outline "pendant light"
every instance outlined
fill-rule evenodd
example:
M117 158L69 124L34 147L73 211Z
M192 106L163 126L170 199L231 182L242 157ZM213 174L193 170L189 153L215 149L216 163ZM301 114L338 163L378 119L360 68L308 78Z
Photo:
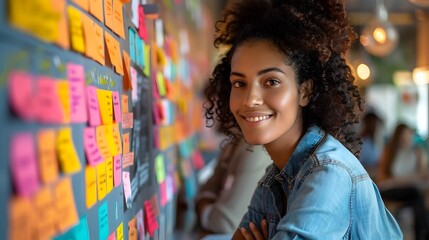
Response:
M398 35L397 31L393 25L388 21L388 13L386 9L384 4L384 0L376 0L376 16L369 24L365 26L360 37L360 41L363 46L367 52L375 56L382 57L389 55L396 47L398 42Z

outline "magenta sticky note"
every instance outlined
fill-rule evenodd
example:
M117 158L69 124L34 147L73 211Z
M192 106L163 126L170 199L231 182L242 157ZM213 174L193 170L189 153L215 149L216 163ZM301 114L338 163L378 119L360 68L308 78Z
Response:
M120 104L121 100L118 92L114 91L112 91L112 98L114 113L114 118L116 123L122 122L121 121L121 109Z
M95 128L93 127L88 127L84 129L83 143L84 141L84 149L87 159L88 164L92 166L95 166L100 163L104 161L104 159L98 147L96 140Z
M10 163L12 175L17 194L21 196L25 196L28 197L34 194L37 190L39 186L37 163L36 157L35 144L33 134L29 133L18 133L13 136L11 140L10 155Z
M33 120L35 117L34 98L35 98L33 90L33 77L30 73L19 71L12 71L9 76L9 98L12 109L16 112L16 114L24 119L29 120Z
M160 204L161 206L165 206L167 202L167 193L166 182L165 180L159 185L160 197Z
M97 94L97 88L93 86L87 86L86 91L87 89L87 104L89 116L89 125L92 126L97 126L101 124L101 119L99 106Z
M146 27L145 16L144 9L142 5L140 5L138 10L139 20L139 26L138 31L139 35L143 40L148 41L148 36Z
M71 122L76 123L85 123L87 120L87 112L86 107L87 107L85 95L85 74L83 65L74 64L70 62L67 66L67 77L69 82L69 86L71 110Z
M40 122L45 123L64 123L64 116L58 93L58 88L55 79L45 76L37 76L36 101L36 117Z
M121 156L120 154L113 157L115 158L113 159L114 163L114 186L116 187L120 185L121 183L122 169Z

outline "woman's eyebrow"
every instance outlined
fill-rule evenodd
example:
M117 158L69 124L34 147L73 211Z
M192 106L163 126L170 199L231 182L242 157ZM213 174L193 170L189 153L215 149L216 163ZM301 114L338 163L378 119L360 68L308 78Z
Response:
M280 69L276 67L273 67L269 68L258 71L257 75L261 75L265 74L269 72L279 72L285 74L285 72ZM231 76L245 77L245 74L238 72L231 72L230 75Z

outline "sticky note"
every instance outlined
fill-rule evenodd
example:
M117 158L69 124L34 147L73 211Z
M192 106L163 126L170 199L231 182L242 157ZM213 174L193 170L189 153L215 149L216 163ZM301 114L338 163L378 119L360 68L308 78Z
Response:
M103 22L103 0L89 0L89 12L101 22Z
M55 43L64 49L68 49L70 48L70 44L68 28L67 16L65 13L66 5L66 1L64 0L51 0L51 5L55 12L59 13L59 18L57 24L57 29L58 35Z
M117 155L119 153L115 144L115 141L113 137L113 127L110 123L109 125L104 125L105 133L105 138L108 145L110 151L110 155L113 156Z
M121 100L117 91L113 91L112 94L112 98L114 114L114 119L116 123L122 122L121 121L121 111L120 104Z
M86 216L82 216L78 224L65 233L59 236L57 236L53 239L56 240L67 240L74 239L85 240L89 240L89 231L88 227L87 218Z
M105 56L104 31L102 27L96 23L93 23L94 35L94 39L93 37L94 44L96 51L94 56L93 57L94 60L100 63L100 64L104 66L105 64Z
M107 32L105 32L105 40L110 60L112 64L115 68L115 72L121 75L124 75L122 60L120 45L118 40L117 40L111 35Z
M157 88L158 92L161 97L165 96L167 94L166 89L165 80L163 74L161 72L157 72L156 77Z
M129 112L128 108L129 110L128 101L128 95L123 94L121 95L122 103L122 113L127 113Z
M12 70L9 75L9 84L8 86L9 98L11 106L17 115L25 119L30 120L34 119L36 113L34 110L36 109L31 105L35 103L34 102L33 83L33 77L30 73L19 71Z
M128 33L129 31L129 47L130 57L132 62L136 63L136 53L135 36L135 30L134 32L133 28L129 28Z
M128 112L130 113L123 113L122 116L122 129L128 129L133 127L133 112Z
M130 152L126 154L123 154L122 159L122 168L126 168L133 165L134 163L134 152Z
M110 234L107 240L116 240L116 231L114 231L114 232Z
M106 170L106 165L105 161L101 163L100 163L96 166L97 180L98 196L98 200L100 201L105 197L107 193Z
M114 168L114 186L116 187L120 185L122 180L122 169L121 154L114 156L113 160Z
M113 158L106 159L106 163L105 161L106 167L106 194L110 193L113 188L114 184L114 173Z
M43 123L63 123L63 112L59 98L57 85L55 80L51 78L43 76L37 76L37 91L36 102L37 100L36 107L36 112L37 120Z
M78 9L73 6L69 5L67 9L68 10L70 29L71 46L73 50L80 53L84 53L85 51L85 46L83 34L83 29L81 13Z
M90 17L86 15L82 15L82 21L84 33L85 41L85 55L90 58L98 62L104 66L105 64L105 60L104 37L104 32L103 28L93 21Z
M34 136L30 133L16 133L11 140L10 166L11 168L13 181L18 195L23 196L30 196L34 194L37 190L39 186L37 164L35 147Z
M55 212L54 197L49 187L44 187L38 191L33 200L35 212L37 214L36 229L36 233L37 239L50 239L58 233L55 227L55 224L58 217L56 210Z
M122 153L122 146L121 135L118 122L112 125L112 135L114 142L115 152L118 153ZM112 154L115 155L117 154Z
M114 24L113 7L113 0L104 0L104 14L105 24L109 29L113 30L114 28Z
M130 134L128 133L124 133L122 134L123 144L123 154L129 153L130 149Z
M129 54L124 50L123 51L123 61L124 69L123 86L123 90L126 91L132 89L130 77L131 61Z
M112 157L109 146L107 142L106 135L106 127L103 125L101 125L96 127L96 139L98 147L104 159L107 159Z
M131 67L130 68L130 77L132 89L132 100L133 104L137 102L138 101L139 91L137 84L137 72L135 68Z
M69 90L70 96L70 100L71 122L76 123L84 123L88 121L87 112L87 108L85 90L85 74L83 65L68 63L67 66L67 77L69 82L70 92Z
M135 27L138 28L139 28L139 16L138 11L140 3L140 1L138 0L132 0L131 5L131 20Z
M156 177L158 184L161 184L165 179L165 170L164 159L163 155L159 154L155 159L155 171Z
M98 212L98 226L99 238L100 240L104 240L108 238L109 234L109 225L108 210L107 201L106 201L99 207Z
M96 168L92 166L86 166L85 169L85 185L86 205L87 209L91 208L97 201L97 185L96 172Z
M138 232L136 228L136 227L129 226L128 229L128 239L131 240L137 240L138 238Z
M9 223L8 221L9 229L9 240L15 240L30 239L34 238L34 234L36 223L36 217L34 211L33 213L34 208L30 199L31 198L23 197L13 196L10 201L9 206Z
M156 229L158 229L158 223L156 219L156 216L154 215L151 203L147 200L144 203L145 215L144 213L145 221L145 228L151 237L154 237L154 232L155 234Z
M149 44L145 44L144 47L144 65L143 72L146 77L150 77L150 50L151 48Z
M56 148L56 134L55 130L51 129L47 129L45 130L40 130L37 135L37 144L39 169L39 173L41 181L46 184L55 181L58 177L58 168L59 168L57 159Z
M95 166L104 160L103 156L102 156L97 144L96 137L95 128L91 127L88 127L84 129L83 140L84 145L84 149L88 163L89 165L94 166Z
M69 83L66 81L60 80L62 81L56 81L58 94L62 109L63 123L69 123L71 118L71 107L70 100L69 87Z
M74 146L72 135L72 131L70 127L65 127L58 131L57 141L57 145L58 153L60 164L61 169L63 172L68 174L75 173L81 170L81 164L78 156Z
M89 115L89 125L92 126L97 126L101 124L101 119L99 105L97 92L97 88L93 86L87 86L87 103Z
M88 12L89 10L89 1L87 0L72 0L73 3L74 1L74 3L85 11Z
M139 35L143 40L147 42L148 40L148 36L146 27L145 16L143 5L140 5L138 10L139 20L139 27L138 31Z
M55 210L57 213L61 213L61 218L57 220L57 225L58 229L62 232L66 230L75 225L78 221L78 216L75 204L74 197L71 180L69 177L66 177L60 181L56 184L54 188L55 194Z
M122 174L122 179L124 192L124 196L127 208L128 209L130 209L132 207L131 190L130 173L126 171L123 171Z
M113 121L113 115L112 96L112 92L107 90L99 89L97 89L97 94L99 105L101 115L101 119L103 124L111 124Z
M160 203L161 206L165 206L167 202L167 196L166 181L164 181L159 184Z
M202 153L198 151L194 151L194 154L192 156L193 164L195 168L196 169L198 170L204 167L204 162L203 158L201 154Z
M113 31L117 34L123 39L125 39L124 27L123 16L123 5L121 1L119 0L113 0L113 16L114 26Z
M123 240L123 223L122 221L116 229L116 239L119 240Z
M142 39L137 35L135 37L135 53L136 55L135 64L141 68L143 67L144 54L143 51L144 47Z
M144 236L145 232L144 226L143 213L143 209L140 209L137 214L136 217L136 223L139 236Z

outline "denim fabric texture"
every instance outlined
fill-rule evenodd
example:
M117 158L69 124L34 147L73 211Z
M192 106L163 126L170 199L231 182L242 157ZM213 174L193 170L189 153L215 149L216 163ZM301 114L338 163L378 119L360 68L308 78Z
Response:
M378 189L356 157L338 141L317 126L312 126L305 134L294 151L284 169L280 170L273 164L268 167L265 175L259 182L247 211L239 226L249 229L249 223L254 222L258 227L264 217L268 222L270 239L375 239L380 240L385 239L394 240L403 238L402 233L396 221L386 208L382 200Z

